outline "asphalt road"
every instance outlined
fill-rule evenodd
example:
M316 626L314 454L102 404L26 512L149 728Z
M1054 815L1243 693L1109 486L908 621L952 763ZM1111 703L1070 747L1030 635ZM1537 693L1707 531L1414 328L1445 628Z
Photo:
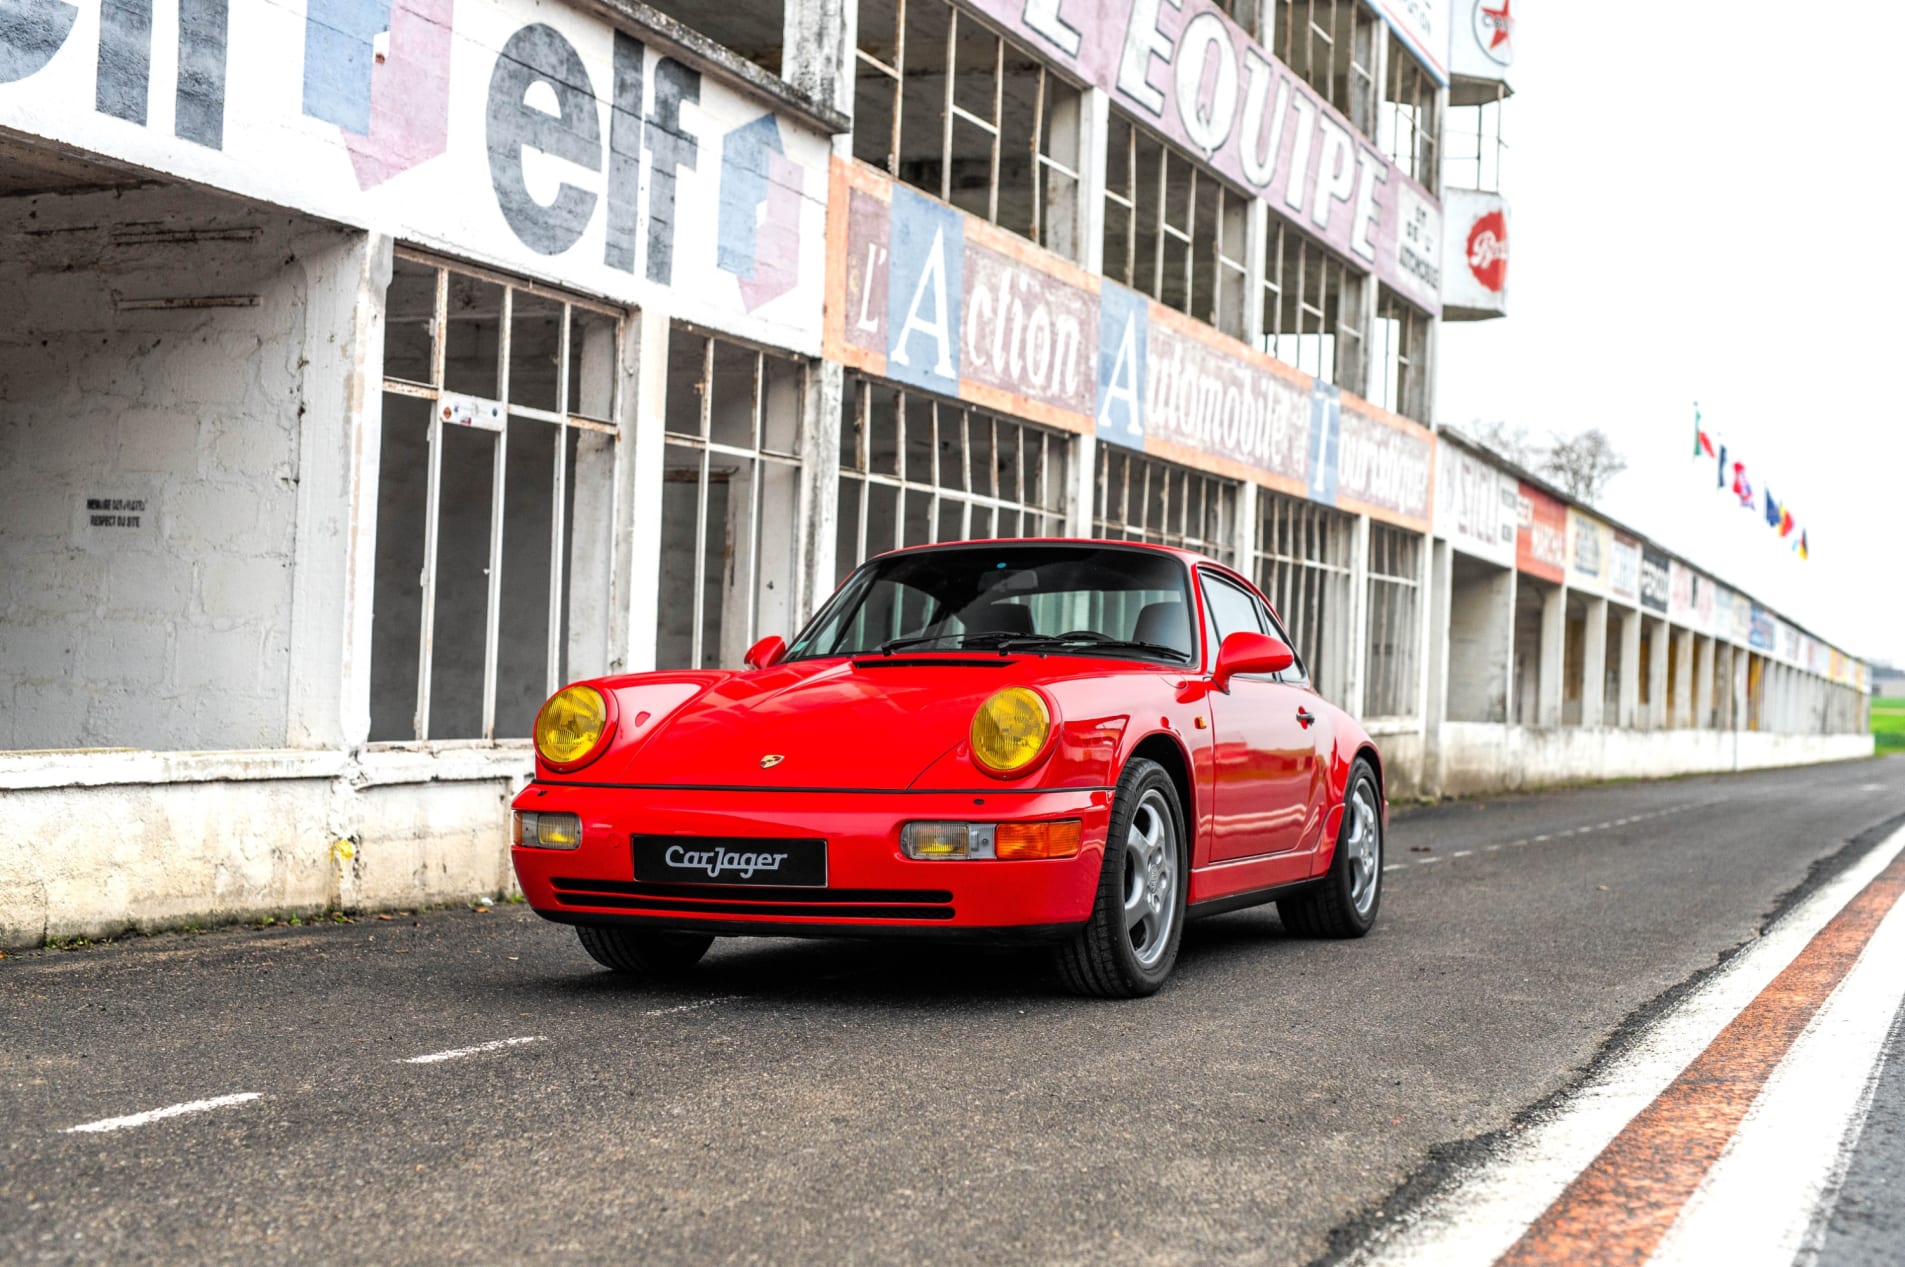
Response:
M1434 807L1396 816L1380 927L1357 944L1290 940L1269 908L1192 924L1173 981L1153 1000L1119 1004L1065 998L1025 954L840 942L722 942L684 985L631 984L595 968L568 931L515 906L305 928L166 936L0 962L0 1262L734 1262L1308 1262L1350 1249L1491 1135L1565 1088L1808 885L1818 883L1905 812L1905 760L1613 786ZM1894 1059L1874 1098L1867 1131L1826 1234L1829 1263L1873 1262L1862 1246L1895 1247L1905 1147L1905 1073ZM257 1097L123 1128L74 1133L72 1126L241 1094ZM412 1058L514 1040L525 1040L420 1064Z

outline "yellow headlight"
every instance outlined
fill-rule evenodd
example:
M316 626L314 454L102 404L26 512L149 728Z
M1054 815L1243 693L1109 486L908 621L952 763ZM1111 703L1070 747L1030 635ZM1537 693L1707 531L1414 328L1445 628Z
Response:
M551 765L567 765L586 757L600 739L607 722L607 706L600 693L590 687L577 685L565 688L547 701L538 714L534 728L534 740L538 753Z
M1050 715L1043 700L1035 691L1022 687L1012 687L999 691L987 699L975 713L969 730L974 757L986 768L1001 773L1011 772L1027 766L1044 748L1051 724Z

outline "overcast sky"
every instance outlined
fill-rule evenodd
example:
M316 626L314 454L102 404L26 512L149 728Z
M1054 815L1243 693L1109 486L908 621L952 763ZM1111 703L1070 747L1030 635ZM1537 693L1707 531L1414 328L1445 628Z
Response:
M1500 419L1540 435L1602 426L1631 463L1602 500L1605 510L1857 655L1905 661L1905 429L1900 427L1905 295L1905 184L1888 127L1897 93L1884 57L1905 37L1905 18L1888 3L1848 3L1818 11L1761 3L1608 6L1536 0L1517 15L1504 187L1512 211L1508 318L1442 327L1438 418L1448 424ZM1693 400L1711 428L1810 532L1811 561L1800 562L1762 519L1715 490L1713 460L1691 461Z

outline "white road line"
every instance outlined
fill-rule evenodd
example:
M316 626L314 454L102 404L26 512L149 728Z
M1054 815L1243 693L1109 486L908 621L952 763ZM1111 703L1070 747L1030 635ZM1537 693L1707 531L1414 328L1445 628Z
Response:
M120 1117L104 1119L67 1128L64 1133L100 1133L135 1127L170 1118L248 1102L261 1098L262 1093L246 1092L183 1103Z
M424 1064L436 1063L547 1040L542 1036L523 1036L490 1041L463 1048L445 1050L403 1059L398 1063Z
M1548 834L1538 834L1531 839L1536 842L1548 841L1552 837Z
M1421 858L1416 860L1416 865L1429 865L1441 861L1441 858L1431 857Z
M1570 1094L1551 1112L1493 1150L1488 1158L1453 1179L1440 1193L1391 1226L1346 1260L1361 1267L1424 1267L1492 1263L1511 1247L1641 1109L1646 1108L1809 943L1828 922L1905 848L1905 831L1901 829L1787 913L1648 1028L1627 1051Z
M1816 1211L1841 1182L1883 1060L1884 1044L1905 993L1905 904L1891 909L1851 970L1774 1071L1729 1143L1651 1259L1651 1267L1674 1267L1722 1262L1738 1267L1765 1264L1787 1267L1800 1251Z
M1612 828L1615 824L1611 822L1603 822L1596 825L1594 830L1606 830Z
M701 1009L740 999L745 996L719 996L676 1006L648 1011L643 1014L648 1017L658 1017L678 1014Z
M1404 869L1404 864L1391 864L1383 866L1383 874L1399 871Z
M1450 857L1457 858L1461 858L1471 856L1474 850L1461 850L1453 853Z
M1485 846L1485 851L1493 852L1501 849L1503 846L1497 843Z

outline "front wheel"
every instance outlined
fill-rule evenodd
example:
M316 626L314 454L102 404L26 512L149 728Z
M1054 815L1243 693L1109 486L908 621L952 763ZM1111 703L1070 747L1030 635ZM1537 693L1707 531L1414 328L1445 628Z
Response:
M675 976L688 972L705 954L714 940L711 935L617 926L577 925L576 932L584 950L600 964L619 973L660 977Z
M1374 924L1380 902L1384 844L1380 794L1372 767L1366 758L1358 757L1352 765L1346 787L1344 814L1330 870L1318 884L1277 903L1280 917L1287 931L1300 936L1344 939L1363 937Z
M1145 759L1133 759L1125 768L1117 784L1095 903L1088 924L1056 953L1059 975L1075 994L1128 999L1147 996L1159 989L1174 965L1185 917L1189 853L1182 809L1173 781L1160 765Z

